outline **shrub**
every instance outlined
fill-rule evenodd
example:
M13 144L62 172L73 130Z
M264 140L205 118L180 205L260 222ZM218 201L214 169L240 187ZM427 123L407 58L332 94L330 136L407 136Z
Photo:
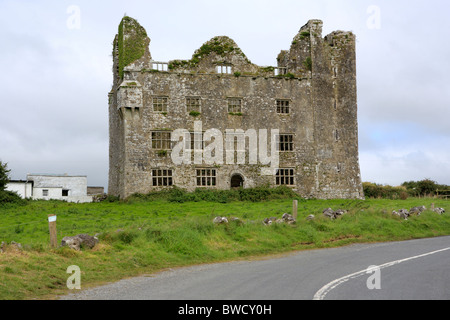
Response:
M367 198L371 198L394 199L400 199L405 200L409 197L405 187L394 187L387 185L383 186L383 185L367 182L364 182L363 185L364 193Z
M9 179L9 175L10 171L7 167L7 163L2 163L0 160L0 192L5 190L7 183L8 185Z
M404 182L402 185L407 191L409 195L414 196L432 196L437 195L438 191L450 190L450 186L445 185L441 185L436 182L429 179L425 179L420 181L412 181Z
M28 202L27 201L21 198L17 193L9 191L0 191L0 206L11 205L24 205Z

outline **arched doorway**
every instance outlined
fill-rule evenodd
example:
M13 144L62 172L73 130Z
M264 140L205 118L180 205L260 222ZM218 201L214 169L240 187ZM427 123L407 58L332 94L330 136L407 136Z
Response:
M234 174L231 178L231 189L240 188L244 186L244 179L242 175L238 174Z

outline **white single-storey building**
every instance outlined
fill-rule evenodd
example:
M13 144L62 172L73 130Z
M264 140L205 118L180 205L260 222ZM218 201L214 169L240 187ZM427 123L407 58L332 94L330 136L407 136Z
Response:
M33 182L31 181L15 180L10 180L8 184L6 186L6 190L10 191L15 192L22 198L24 199L28 198L32 198L33 192Z
M85 203L93 201L93 197L88 195L87 176L70 176L66 174L59 175L57 174L28 174L26 181L20 180L13 180L8 183L6 190L17 192L22 198L40 199L47 200L63 200L68 202Z

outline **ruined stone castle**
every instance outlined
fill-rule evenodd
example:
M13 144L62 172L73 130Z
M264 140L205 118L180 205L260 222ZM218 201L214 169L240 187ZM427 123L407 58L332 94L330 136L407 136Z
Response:
M302 27L291 43L290 49L281 51L277 58L277 66L260 66L253 64L232 39L220 35L208 41L195 52L190 60L176 60L165 62L153 60L149 48L150 40L145 29L135 20L124 16L114 41L113 56L113 87L109 95L110 164L108 193L123 198L135 193L145 193L175 186L191 191L197 188L227 189L240 187L249 188L260 186L287 186L305 198L363 198L358 149L357 100L355 46L356 36L351 32L336 31L322 38L322 20L311 20ZM275 149L277 157L276 168L266 160ZM268 145L263 146L263 135L266 134ZM180 155L184 161L173 161ZM207 151L212 157L204 158Z

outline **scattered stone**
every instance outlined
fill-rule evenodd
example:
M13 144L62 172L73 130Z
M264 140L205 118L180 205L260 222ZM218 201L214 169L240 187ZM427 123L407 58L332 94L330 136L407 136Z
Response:
M410 217L412 215L417 215L419 216L422 212L426 210L426 207L424 206L420 206L422 207L415 207L411 209L410 209L409 213Z
M336 218L334 211L330 208L323 210L323 214L324 216L333 220Z
M12 240L8 246L7 242L2 241L0 245L0 253L5 253L7 250L7 248L10 248L17 251L17 250L21 250L23 249L22 244L18 243Z
M332 210L334 209L328 208L324 210L323 213L324 216L333 220L340 216L341 216L347 213L349 211L340 209L336 211Z
M82 245L87 247L90 249L94 248L96 244L98 244L99 241L97 237L95 237L85 234L81 234L77 236L81 239Z
M396 215L403 219L407 220L407 219L410 215L409 211L406 209L401 209L397 212L398 211L393 211L392 214L395 215Z
M314 220L315 218L315 216L311 214L311 216L310 214L307 218L307 220Z
M293 224L296 222L292 215L286 213L284 214L283 214L282 218L270 217L272 218L266 218L263 220L263 224L268 225L270 225L274 223L281 224L285 223L288 224Z
M347 211L345 210L340 209L336 211L335 212L335 216L341 216L347 213Z
M94 248L95 246L99 241L97 237L95 237L85 234L80 234L80 235L69 237L65 237L62 239L61 246L66 246L72 249L79 251L81 250L81 246L85 246L90 249Z
M76 236L72 236L74 237L65 237L62 239L61 246L66 246L77 251L80 251L81 249L81 239Z
M214 224L228 224L228 219L225 217L216 217L213 221Z
M283 214L282 218L282 222L284 222L290 224L294 224L296 222L294 218L291 214L286 213L284 214Z
M445 209L441 208L435 208L434 211L435 212L439 214L440 215L444 214L445 213Z
M19 243L15 243L17 242L13 241L9 244L12 246L16 248L21 250L22 249L22 245Z

